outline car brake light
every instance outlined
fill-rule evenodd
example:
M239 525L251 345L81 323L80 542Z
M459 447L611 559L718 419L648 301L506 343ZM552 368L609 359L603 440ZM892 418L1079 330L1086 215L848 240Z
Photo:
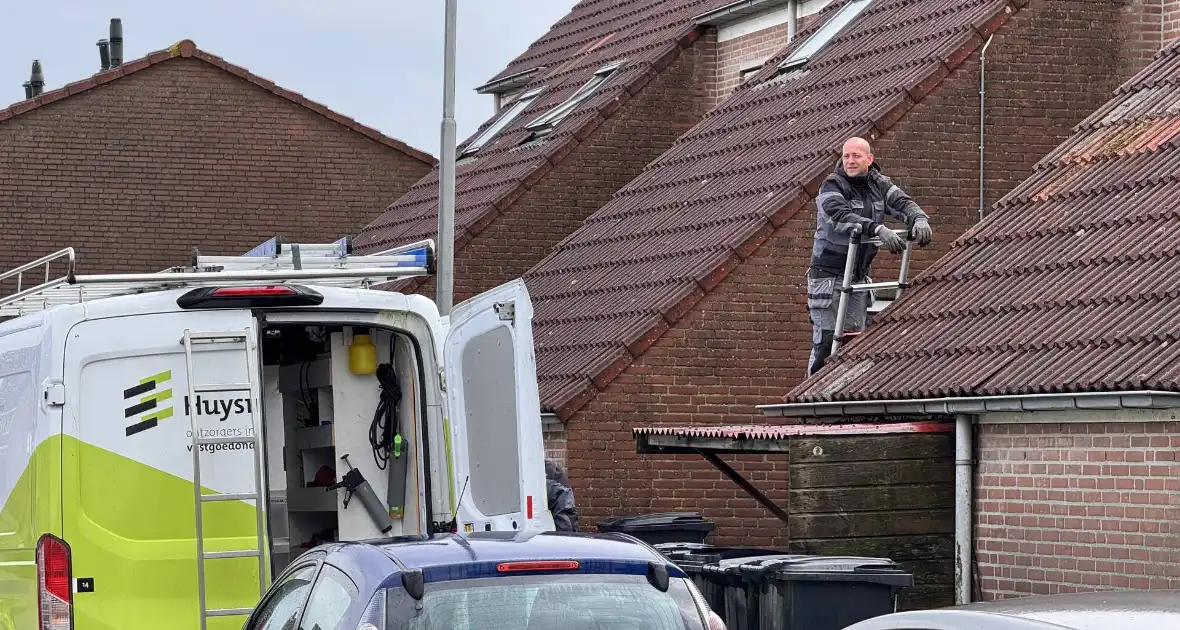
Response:
M38 585L40 620L40 630L71 630L73 626L72 621L72 573L70 548L64 541L47 533L39 539L36 552L36 561L38 573Z
M497 572L548 571L577 570L580 566L579 561L529 561L507 562L497 564Z
M224 287L216 289L212 293L212 297L267 297L285 295L295 295L296 291L288 286L242 286L238 287Z
M324 297L319 293L302 285L274 285L207 287L197 288L187 292L177 299L178 306L185 309L243 309L269 307L300 306L315 306L323 303Z

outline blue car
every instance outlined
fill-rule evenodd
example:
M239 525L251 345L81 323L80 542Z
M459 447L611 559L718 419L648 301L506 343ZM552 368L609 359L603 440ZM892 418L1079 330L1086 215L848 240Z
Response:
M427 540L419 538L362 543L329 543L305 553L290 564L276 580L243 626L244 630L466 630L502 628L520 630L638 629L649 630L715 630L724 626L683 571L647 544L624 534L481 532Z

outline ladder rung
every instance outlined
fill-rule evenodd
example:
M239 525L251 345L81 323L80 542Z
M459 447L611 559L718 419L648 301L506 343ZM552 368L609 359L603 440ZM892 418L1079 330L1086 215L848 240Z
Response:
M257 500L259 496L255 493L224 493L220 494L202 495L201 500L205 502L231 501L240 500Z
M226 437L219 437L217 438L198 438L198 444L255 444L255 438Z
M254 610L253 608L234 608L230 609L211 609L206 611L206 615L210 617L222 617L247 615L251 614Z
M259 551L255 549L253 550L240 550L232 551L210 552L204 552L203 556L206 559L220 559L237 558L256 557L259 555Z
M897 281L888 281L882 282L856 284L849 285L852 291L865 291L885 289L894 289L901 288L901 283Z
M196 393L213 393L224 392L247 391L251 390L251 384L247 383L232 383L228 384L195 385L193 388Z
M234 332L195 332L189 331L189 338L194 341L207 341L211 342L224 341L242 341L246 340L246 334Z

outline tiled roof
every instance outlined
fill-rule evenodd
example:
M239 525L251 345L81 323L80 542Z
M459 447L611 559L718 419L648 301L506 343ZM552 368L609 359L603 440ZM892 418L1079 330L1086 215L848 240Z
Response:
M534 63L548 66L528 83L530 87L546 86L546 91L482 149L473 161L461 161L456 170L455 250L459 250L556 166L599 126L677 58L682 49L691 45L699 35L693 16L722 4L727 0L585 0L497 78L529 70ZM356 237L355 244L363 251L437 236L438 170L434 170ZM626 62L613 78L541 140L518 146L531 134L524 127L540 115L564 101L604 66L625 58ZM481 127L477 134L495 121L495 116ZM418 284L396 287L407 291Z
M1143 390L1180 391L1180 236L1180 42L1160 52L1152 64L1118 88L1112 100L1076 126L1074 135L1038 163L1032 176L1000 200L987 218L955 241L950 251L915 280L916 286L889 308L865 336L845 346L826 369L790 392L786 401L897 399Z
M536 306L536 348L543 407L566 419L644 351L809 200L836 163L842 141L853 134L873 139L889 128L997 30L1027 0L875 0L844 31L812 57L807 74L775 84L743 89L722 103L525 275ZM820 12L817 20L753 79L754 84L768 80L778 64L846 3L838 0Z
M434 165L438 163L434 157L336 112L295 92L279 87L272 82L206 51L199 49L192 40L185 39L166 49L153 52L138 59L127 61L115 68L95 74L88 78L68 84L58 89L44 92L36 97L16 103L5 109L0 109L0 122L79 93L87 91L176 57L186 57L199 59L332 120L379 143L402 152L427 164Z

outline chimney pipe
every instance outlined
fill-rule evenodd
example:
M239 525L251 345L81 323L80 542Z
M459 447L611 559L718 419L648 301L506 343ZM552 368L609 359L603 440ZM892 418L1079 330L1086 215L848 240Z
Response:
M96 43L99 49L101 65L101 71L109 70L111 66L110 45L108 39L101 39Z
M113 68L119 67L123 61L123 35L121 22L121 18L112 18L110 22L110 67Z
M30 82L26 81L23 85L25 92L25 100L33 98L32 90Z
M43 91L44 83L45 83L40 60L33 60L31 76L29 83L29 91L33 97L40 95Z

